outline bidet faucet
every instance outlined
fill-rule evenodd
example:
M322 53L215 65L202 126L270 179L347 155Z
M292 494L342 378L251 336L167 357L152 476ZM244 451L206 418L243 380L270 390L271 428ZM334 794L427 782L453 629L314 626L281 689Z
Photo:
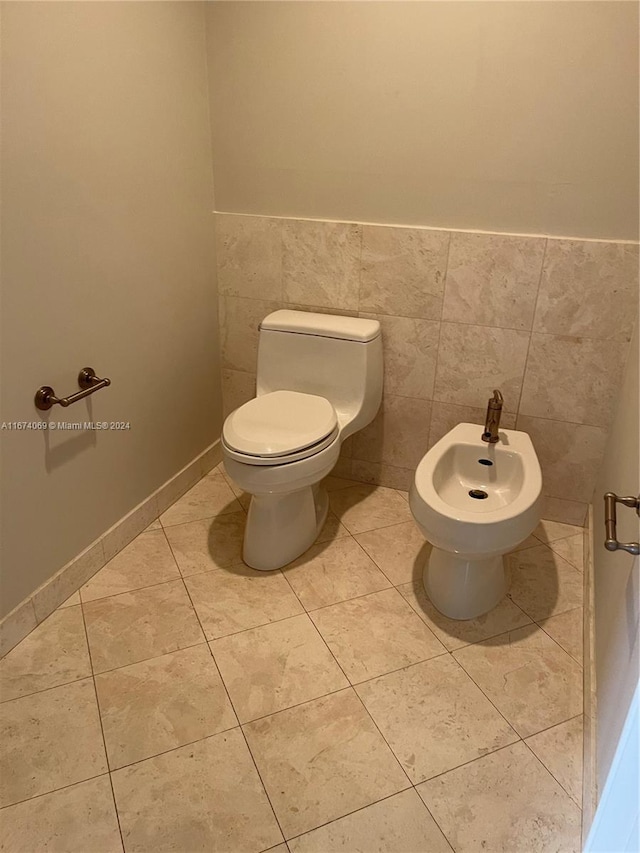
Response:
M489 398L486 416L484 431L481 437L484 442L491 443L497 443L499 440L499 424L504 400L502 394L499 390L494 390L492 398Z

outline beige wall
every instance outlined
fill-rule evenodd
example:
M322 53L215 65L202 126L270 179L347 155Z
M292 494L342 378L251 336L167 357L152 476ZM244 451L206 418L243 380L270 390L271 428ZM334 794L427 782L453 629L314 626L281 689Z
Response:
M613 239L638 239L638 3L628 2L555 2L225 2L208 4L208 35L212 98L214 167L218 210L243 213Z
M125 432L2 432L2 614L8 610L219 436L221 414L211 213L213 205L203 9L199 3L7 3L2 5L2 421L41 421L32 400L38 386L49 383L61 395L77 390L77 371L87 364L113 381L111 387L68 409L53 408L49 421L127 421L132 427Z
M254 394L258 323L265 314L280 306L378 317L382 325L385 360L384 405L373 423L346 442L337 474L402 489L409 488L416 466L429 447L459 422L483 423L488 399L495 387L506 397L502 425L530 433L543 468L544 517L582 525L607 438L638 305L638 244L571 240L218 214L216 219L224 404L229 411Z

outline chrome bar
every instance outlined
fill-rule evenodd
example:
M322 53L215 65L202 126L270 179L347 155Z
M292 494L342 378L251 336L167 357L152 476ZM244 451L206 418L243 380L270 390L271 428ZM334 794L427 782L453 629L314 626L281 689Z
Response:
M604 495L605 508L604 515L606 536L604 545L608 551L624 550L633 555L640 555L640 543L636 542L626 543L622 543L617 540L616 523L617 525L616 510L616 503L620 503L628 507L633 508L640 514L640 497L629 496L619 497L614 493L608 492Z
M51 386L41 386L36 393L34 400L36 408L42 411L46 411L52 408L53 405L58 404L65 408L103 388L111 385L111 380L107 378L100 379L96 375L94 369L87 367L81 370L78 376L78 383L81 390L66 397L58 398Z

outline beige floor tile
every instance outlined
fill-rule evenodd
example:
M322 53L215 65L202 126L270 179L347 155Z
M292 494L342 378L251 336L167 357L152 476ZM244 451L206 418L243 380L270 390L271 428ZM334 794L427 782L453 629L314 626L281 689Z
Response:
M452 846L457 853L476 853L481 850L497 853L576 853L580 850L581 811L523 743L517 743L420 785L417 790Z
M105 775L9 807L2 811L0 823L0 850L16 853L45 853L52 851L103 853L123 853L118 823L109 778Z
M323 480L321 484L327 492L335 491L341 489L359 485L356 481L331 475Z
M127 853L148 853L152 851L176 851L192 853L257 853L282 842L281 834L240 729L235 729L115 771L112 775L118 813Z
M372 853L377 850L386 853L451 853L451 848L415 790L407 790L311 831L288 842L291 853Z
M348 682L307 615L305 614L216 640L211 643L211 648L241 723L246 722L313 699L348 686Z
M513 548L511 553L527 549L528 548L539 546L541 540L537 539L533 534L529 536L515 548Z
M206 519L168 527L165 532L181 573L183 577L237 564L242 561L242 549L246 517L245 512L236 512L219 516L213 519Z
M395 589L389 589L313 611L310 616L351 682L356 683L444 653L446 650Z
M584 565L584 532L575 535L552 541L550 544L551 549L562 557L568 562L582 573Z
M144 532L152 531L157 530L161 530L162 526L159 520L160 519L155 519L155 520L151 522L145 530Z
M538 758L578 805L582 805L583 757L583 716L579 716L532 736L525 741Z
M347 530L340 522L338 518L333 512L329 511L325 522L316 539L316 543L321 543L333 540L342 537L349 536L349 532Z
M244 725L245 734L286 839L290 838L409 787L408 780L354 692L349 689Z
M58 609L64 608L76 605L81 603L80 595L79 590L74 593L60 605Z
M454 656L520 735L525 737L573 717L582 712L582 672L578 664L539 628L529 626L481 643L468 646L455 652Z
M409 500L409 495L408 491L398 490L396 490L404 500L408 502Z
M0 740L2 747L0 754L0 807L11 804L105 773L107 766L94 688L92 680L86 679L0 704Z
M243 565L237 565L224 570L195 575L184 580L208 640L214 639L302 613L304 609L280 572L264 572L251 569Z
M96 687L110 768L117 768L234 727L237 721L222 681L208 647L203 644L138 663L96 676Z
M298 597L307 610L315 609L392 586L388 580L351 536L335 540L330 543L315 545L283 571L285 576Z
M357 686L357 692L414 784L444 772L515 741L519 737L459 665L448 655L379 678Z
M0 701L5 701L90 676L92 672L81 608L76 606L57 610L38 626L16 647L0 660Z
M352 487L335 491L330 494L330 504L333 511L339 518L343 525L353 534L412 520L411 513L408 504L394 489L365 485L358 485Z
M100 672L126 665L200 643L204 637L182 579L86 603L83 606L94 672Z
M224 476L215 472L204 477L174 504L159 517L163 527L179 524L242 510L241 506L236 499Z
M567 652L582 666L583 660L583 608L578 608L540 622L541 627Z
M446 617L435 608L426 594L421 580L415 583L399 586L398 590L405 598L444 646L450 651L487 639L531 623L531 619L506 597L488 613L474 619L466 620L457 620Z
M427 561L432 547L426 540L413 521L411 521L358 534L354 537L394 585L410 582L422 577L423 568Z
M545 545L534 547L505 556L505 566L509 580L509 598L535 621L582 606L583 596L583 577L575 568Z
M583 528L574 525L542 519L533 533L537 538L544 543L549 543L560 539L579 534L583 532Z
M175 579L181 576L164 533L160 530L141 534L113 558L90 580L80 590L82 601L86 602L117 594L147 587Z

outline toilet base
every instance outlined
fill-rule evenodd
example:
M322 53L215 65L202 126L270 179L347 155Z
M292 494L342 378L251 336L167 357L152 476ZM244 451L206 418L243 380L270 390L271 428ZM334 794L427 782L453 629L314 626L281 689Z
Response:
M433 605L444 615L450 618L460 620L473 619L493 609L506 594L506 582L502 556L496 556L484 559L470 560L434 547L423 573L424 588Z
M280 568L293 561L313 544L326 520L328 509L328 494L317 484L290 493L253 495L250 503L243 542L243 561L254 569L268 571Z

